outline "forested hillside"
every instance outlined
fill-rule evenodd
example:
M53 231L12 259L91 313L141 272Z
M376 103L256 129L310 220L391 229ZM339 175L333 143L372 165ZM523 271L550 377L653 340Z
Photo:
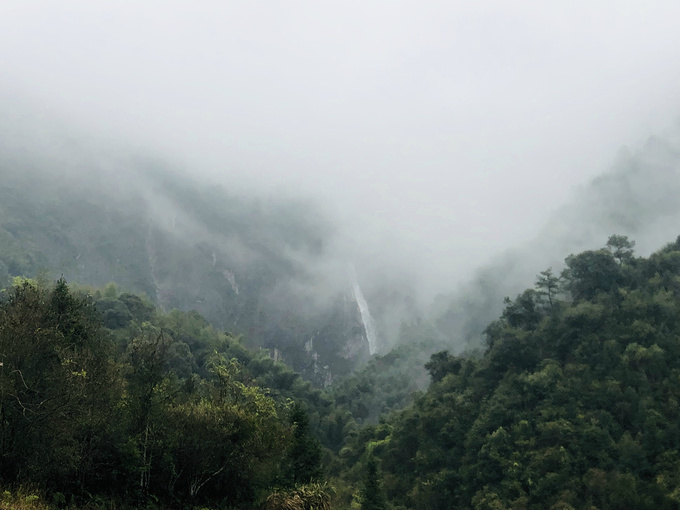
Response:
M113 285L86 293L69 289L65 282L20 281L6 290L0 307L0 406L2 413L0 475L9 506L27 486L55 508L108 504L173 508L203 505L212 508L286 508L286 501L317 501L320 508L469 509L536 508L573 509L679 508L680 405L680 238L648 257L636 257L632 240L614 234L603 248L568 256L561 275L548 269L539 274L533 287L506 301L502 316L486 326L484 351L459 357L442 350L424 364L432 383L420 394L401 375L413 355L401 349L372 360L366 368L321 391L263 351L250 352L237 337L217 331L196 312L162 312L144 298L120 291Z
M445 352L434 355L426 366L433 382L425 394L417 398L413 406L370 429L349 449L355 458L373 456L381 461L384 490L388 501L397 508L437 509L570 508L627 509L678 508L680 501L680 406L680 238L647 258L634 257L633 244L624 236L612 236L605 248L569 256L561 277L548 270L540 274L534 287L507 301L501 317L485 328L486 349L482 357L458 357ZM360 479L350 470L350 480Z
M236 197L222 188L197 185L165 169L156 171L150 162L128 162L132 169L122 173L105 171L97 161L92 176L81 169L74 175L57 176L44 168L36 169L11 161L0 161L5 178L0 188L0 282L16 276L34 277L42 271L54 279L63 275L68 281L97 287L113 282L126 291L143 294L163 310L196 310L218 328L245 336L250 347L267 347L319 385L327 384L333 377L348 373L368 358L366 336L348 274L339 276L347 281L344 287L330 289L315 268L326 256L333 229L311 202Z
M334 491L325 485L331 466L340 467L339 453L364 424L376 421L378 412L406 407L417 384L404 376L404 364L417 358L403 350L371 360L369 365L323 392L271 355L268 349L248 350L241 337L218 331L197 312L161 311L145 297L120 292L114 283L102 289L73 290L63 281L14 279L14 284L3 290L0 305L0 408L3 418L0 433L0 482L7 491L4 502L10 509L22 502L12 494L28 490L38 493L55 508L107 505L183 508L204 505L217 508L249 508L262 504L281 504L298 494L327 505Z
M310 472L319 468L321 449L296 423L307 423L307 410L288 403L286 395L294 395L298 401L323 406L318 393L287 369L265 357L248 354L235 338L216 332L198 315L175 313L165 316L135 295L109 295L99 303L125 303L129 312L124 330L104 328L95 300L72 293L61 279L52 289L39 282L23 282L8 290L0 308L0 338L1 352L0 407L2 414L0 477L5 488L34 487L50 496L55 507L108 501L134 505L152 502L172 506L227 501L232 505L246 507L263 497L263 489L313 481ZM108 309L103 316L108 325L120 325L121 319ZM311 451L310 467L294 464ZM271 389L256 385L258 378L268 379Z

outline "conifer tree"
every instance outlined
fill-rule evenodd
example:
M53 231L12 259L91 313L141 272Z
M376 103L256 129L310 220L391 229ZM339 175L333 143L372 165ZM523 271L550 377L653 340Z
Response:
M633 257L635 241L629 240L627 236L619 235L614 235L610 236L607 242L606 247L621 266L625 262L630 261Z
M288 453L286 467L285 480L288 485L292 486L309 483L318 480L321 476L321 447L318 441L309 435L309 420L306 409L300 404L296 402L292 405L290 420L293 427L293 433L292 444Z
M379 477L377 462L375 458L371 455L368 460L366 468L366 476L362 493L361 492L362 499L361 510L384 510L387 508L386 503L386 499L382 489Z
M553 309L555 298L559 291L560 285L560 279L552 271L552 267L538 274L535 284L535 287L539 296L547 298L550 309Z

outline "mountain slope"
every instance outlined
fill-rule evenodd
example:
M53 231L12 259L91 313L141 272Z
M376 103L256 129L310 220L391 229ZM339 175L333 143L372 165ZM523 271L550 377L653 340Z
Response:
M163 309L197 310L219 328L245 334L252 346L268 347L320 384L337 374L347 373L367 356L365 332L356 303L352 298L349 278L346 290L329 288L315 269L324 260L326 245L332 238L332 228L313 204L297 201L238 197L222 189L198 185L148 161L125 161L123 172L107 171L103 165L93 166L92 172L60 175L58 170L34 169L23 163L2 161L2 173L7 176L0 187L0 280L16 276L33 276L45 269L52 278L62 275L70 281L98 287L114 281L124 290L144 293Z
M587 251L568 258L559 293L547 297L545 281L507 302L501 317L486 328L486 347L483 357L457 357L444 352L434 355L427 366L433 382L426 393L411 407L382 425L353 450L360 455L366 451L381 458L385 490L393 504L417 509L568 508L677 508L679 504L680 398L680 238L647 258L635 258L629 249Z
M469 283L451 295L439 297L431 318L447 339L441 346L459 351L469 345L479 347L483 329L502 312L502 297L514 295L523 289L527 281L546 268L552 266L557 274L562 269L564 253L576 253L597 247L613 233L628 236L636 240L638 253L648 255L662 243L678 235L680 222L680 201L676 200L680 193L680 124L657 136L650 137L645 145L635 152L622 149L610 171L602 175L575 191L573 199L546 219L546 225L533 241L525 246L511 247L491 264L479 269Z

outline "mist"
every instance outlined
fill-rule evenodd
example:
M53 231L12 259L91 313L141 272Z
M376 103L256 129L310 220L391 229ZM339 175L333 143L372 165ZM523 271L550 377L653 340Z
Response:
M106 185L121 190L143 187L130 163L140 159L160 161L172 171L205 183L218 183L233 194L308 202L309 212L332 232L324 248L327 257L308 266L333 289L348 285L347 264L353 264L369 302L389 282L406 290L419 307L475 278L475 270L532 241L587 182L613 166L622 145L638 151L649 136L675 124L680 108L680 37L676 25L680 8L675 2L453 2L297 2L293 4L248 2L118 2L108 5L27 1L4 7L0 21L0 97L5 143L57 174L104 172ZM171 222L173 204L150 198L156 216ZM569 244L568 251L595 241ZM304 254L296 254L301 265L310 262ZM546 262L556 257L546 246ZM309 294L320 296L319 284Z

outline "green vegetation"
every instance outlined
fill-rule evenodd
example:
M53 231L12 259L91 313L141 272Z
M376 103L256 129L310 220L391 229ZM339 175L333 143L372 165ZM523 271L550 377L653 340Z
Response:
M143 300L127 293L116 297L110 288L100 298L105 313L100 314L96 300L71 292L62 279L52 288L28 280L12 288L0 306L0 476L5 487L29 484L43 493L75 504L89 502L95 497L132 505L152 503L170 507L206 504L247 508L266 496L281 477L286 459L292 459L295 476L289 480L291 486L320 478L320 447L299 424L307 419L306 411L298 405L289 405L283 394L296 394L300 400L314 402L317 392L287 369L248 353L234 337L217 333L197 314L160 313ZM281 392L256 386L256 371L282 381ZM111 330L102 326L101 319L120 327ZM117 303L127 303L127 315Z
M62 278L52 287L42 280L16 280L0 304L0 474L5 493L1 504L8 508L60 508L99 505L159 508L369 508L373 509L630 508L679 508L680 496L680 238L648 258L634 257L632 241L613 235L605 248L569 256L559 278L550 269L540 273L535 286L506 301L501 317L486 327L486 350L476 355L455 356L445 351L435 354L424 365L432 383L423 394L402 383L411 357L407 347L371 361L366 367L325 390L318 389L264 351L248 351L238 337L217 331L196 312L160 311L144 298L120 291L114 284L87 294L69 289ZM404 326L404 335L426 338L426 326ZM382 408L371 407L375 395L386 403Z
M42 501L40 497L32 491L28 491L21 487L13 493L9 491L5 490L0 497L0 510L49 510L49 505ZM55 495L55 505L59 505L65 502L63 495Z
M276 491L267 497L264 506L264 510L329 510L332 508L331 503L331 496L334 490L326 484L313 483L311 484L297 486L292 489Z
M378 470L377 463L374 457L370 456L368 459L366 467L366 475L362 491L361 492L361 510L386 510L386 506L385 497L382 491Z
M482 357L461 357L439 352L427 365L433 381L426 393L417 398L413 406L397 414L356 445L381 459L384 488L393 507L432 509L573 508L623 509L628 508L677 508L680 503L680 406L680 238L648 258L635 258L632 252L633 243L622 237L612 236L604 249L569 256L559 282L549 270L540 274L535 288L508 300L501 318L487 327L487 349ZM344 476L355 476L350 469Z

